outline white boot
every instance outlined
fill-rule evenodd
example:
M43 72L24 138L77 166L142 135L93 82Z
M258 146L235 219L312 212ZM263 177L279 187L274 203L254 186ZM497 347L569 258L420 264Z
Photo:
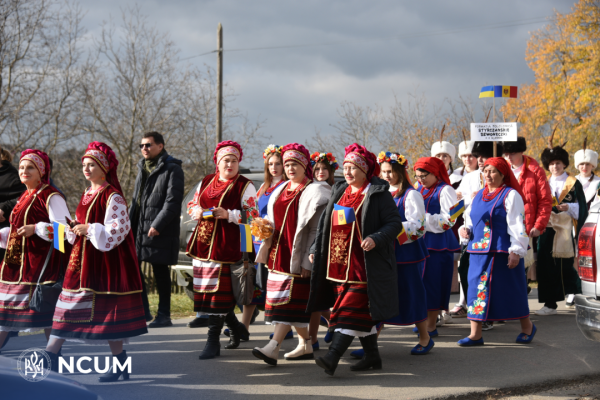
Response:
M256 347L253 349L252 354L256 357L266 362L267 364L275 366L277 365L278 358L278 354L280 349L281 344L274 340L270 340L270 341L266 346L262 348Z
M300 335L298 335L299 339L299 343L295 350L291 352L284 354L284 358L287 360L297 360L314 359L311 337L307 340L303 339Z

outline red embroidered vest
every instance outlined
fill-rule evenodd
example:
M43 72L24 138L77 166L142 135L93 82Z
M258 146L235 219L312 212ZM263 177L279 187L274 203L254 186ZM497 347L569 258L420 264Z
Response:
M98 251L86 237L77 236L72 250L63 285L63 289L71 292L84 291L92 291L98 294L130 294L142 291L142 284L132 231L130 230L123 242L107 252ZM103 225L106 213L111 211L107 208L112 196L117 194L121 195L113 186L107 185L96 193L92 200L87 204L83 203L84 193L76 211L76 220L83 224L99 223ZM126 215L122 217L128 223L130 218Z
M242 259L242 253L240 249L240 235L239 226L222 219L208 218L210 219L200 219L187 245L187 256L202 261L231 264ZM248 185L252 181L240 175L236 177L220 196L212 198L208 195L213 179L218 179L218 174L212 174L207 176L202 180L199 204L204 210L214 207L221 207L227 210L240 210L243 195Z
M49 201L52 196L61 194L49 185L43 185L37 193L29 198L27 191L23 193L10 217L10 232L5 255L0 272L0 281L9 284L36 284L48 253L53 246L53 242L42 239L35 233L28 238L18 235L17 231L20 227L41 222L50 223L48 207ZM54 250L40 283L56 283L60 273L60 253Z

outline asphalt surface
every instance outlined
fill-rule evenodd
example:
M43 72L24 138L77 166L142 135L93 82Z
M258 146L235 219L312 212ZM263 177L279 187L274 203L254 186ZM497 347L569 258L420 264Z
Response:
M356 339L339 366L334 377L329 377L312 360L287 362L282 355L296 347L297 340L286 340L283 344L278 367L271 367L251 355L251 348L266 344L273 327L264 324L262 313L251 327L251 339L235 350L221 350L221 357L211 360L198 360L206 338L207 328L190 329L185 326L190 319L175 320L173 327L152 329L148 334L133 339L126 349L133 361L131 380L107 384L98 383L96 374L66 374L106 400L121 399L176 399L180 400L201 398L246 400L293 399L309 396L313 398L402 399L463 397L468 394L498 389L534 385L541 391L545 387L542 383L600 373L600 343L587 341L576 326L574 310L566 310L563 302L559 307L559 315L542 317L531 314L538 331L531 345L517 345L515 340L520 331L519 322L508 322L484 333L485 346L473 348L459 348L455 342L469 334L467 318L454 319L452 324L438 328L440 334L431 353L425 356L410 356L410 349L418 342L410 328L388 327L382 333L379 341L383 362L383 370L358 373L350 371L348 366L356 361L349 357L349 352L360 347L360 342ZM11 338L1 355L16 358L23 349L45 346L43 334ZM62 355L77 357L109 354L108 346L92 346L65 342ZM533 312L541 307L534 289L530 296L530 307ZM325 355L327 345L322 341L325 331L322 327L319 333L321 348L315 355ZM229 338L222 336L222 344Z

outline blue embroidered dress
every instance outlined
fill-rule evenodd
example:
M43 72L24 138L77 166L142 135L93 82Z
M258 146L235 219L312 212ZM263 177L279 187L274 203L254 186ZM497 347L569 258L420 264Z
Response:
M467 316L470 320L483 321L522 319L529 316L524 264L524 258L527 252L529 239L525 228L524 203L517 191L504 185L486 199L483 196L484 190L479 191L465 215L465 225L472 233L466 249L470 254L470 265L468 273L468 287L467 300L468 312ZM521 257L518 265L512 269L508 268L508 253L515 253Z

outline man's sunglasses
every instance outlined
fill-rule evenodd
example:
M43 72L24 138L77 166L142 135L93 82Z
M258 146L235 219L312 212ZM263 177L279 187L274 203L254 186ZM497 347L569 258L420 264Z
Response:
M139 147L141 149L145 148L149 148L153 145L150 143L143 143L145 144L140 144Z

